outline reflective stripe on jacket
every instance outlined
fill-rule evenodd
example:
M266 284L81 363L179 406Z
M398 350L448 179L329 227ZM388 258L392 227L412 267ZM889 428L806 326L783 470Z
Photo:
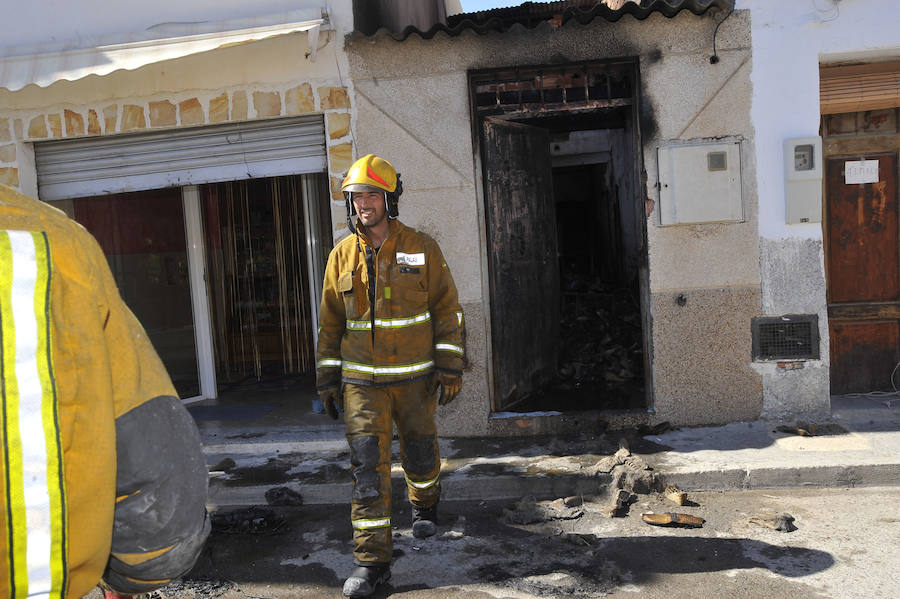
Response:
M339 384L341 380L362 384L391 384L431 374L435 368L461 373L464 362L465 325L454 282L438 245L432 238L391 219L388 237L375 255L375 319L370 310L369 287L370 279L366 262L366 251L370 244L364 233L349 236L338 243L329 256L324 279L317 353L317 387L321 389Z

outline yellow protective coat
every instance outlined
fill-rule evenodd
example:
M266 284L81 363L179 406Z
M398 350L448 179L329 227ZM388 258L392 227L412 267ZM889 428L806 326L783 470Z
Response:
M464 363L464 322L455 284L437 243L427 235L409 228L397 220L390 220L389 235L375 256L374 282L370 281L366 260L366 250L372 246L365 234L351 235L339 242L329 256L324 279L317 353L317 388L321 390L345 382L366 385L384 385L407 381L429 375L437 368L461 374ZM375 287L374 336L368 288L373 282Z
M354 556L356 563L390 563L392 553L390 472L392 424L397 425L410 502L424 509L438 502L440 462L434 418L436 400L433 374L436 368L461 374L464 363L464 322L455 284L437 243L428 236L391 219L388 236L376 254L364 232L345 238L331 251L325 273L318 342L317 385L320 391L343 383L346 433L351 452L351 470L354 480L351 516L354 533ZM366 259L367 253L373 258L372 277ZM374 286L374 314L369 293Z
M122 301L100 246L82 227L54 208L0 185L0 225L9 263L9 239L29 231L38 246L43 238L52 256L49 280L48 344L44 355L52 356L43 392L50 401L44 409L44 429L48 434L47 453L58 470L48 469L48 484L56 509L51 509L54 521L53 547L54 597L81 598L99 582L109 559L116 499L116 418L153 398L177 395L167 374L140 324ZM22 561L10 547L10 514L22 521L17 502L15 464L9 466L16 435L29 436L11 412L9 390L16 365L4 359L4 407L1 430L6 458L0 462L0 596L21 596L29 578ZM3 350L10 350L11 322L6 321ZM25 384L22 373L17 371L20 388ZM9 570L14 562L15 577Z

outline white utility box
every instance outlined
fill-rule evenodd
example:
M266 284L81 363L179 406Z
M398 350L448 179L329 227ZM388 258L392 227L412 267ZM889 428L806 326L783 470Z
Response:
M822 188L823 168L822 145L821 137L786 139L784 146L786 220L787 224L822 222Z
M658 169L660 196L660 225L694 224L716 222L739 222L744 220L742 196L740 143L714 141L658 147Z

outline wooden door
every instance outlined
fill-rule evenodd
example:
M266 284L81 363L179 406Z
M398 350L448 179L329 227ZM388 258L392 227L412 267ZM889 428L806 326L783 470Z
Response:
M487 234L491 304L492 352L494 389L492 404L495 410L502 410L522 399L556 376L559 335L559 281L555 211L549 150L549 135L544 129L501 120L487 119L484 125L484 162Z
M826 203L827 237L826 256L828 279L827 291L831 345L831 393L836 394L892 390L891 375L900 358L900 242L897 188L897 154L878 154L861 157L827 159L826 167ZM845 180L845 164L861 160L878 161L877 182L848 185Z

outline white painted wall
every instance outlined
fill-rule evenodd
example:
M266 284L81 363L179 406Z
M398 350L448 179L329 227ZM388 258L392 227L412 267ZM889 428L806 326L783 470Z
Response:
M762 412L764 418L781 419L797 416L812 417L828 413L830 402L830 363L822 223L785 224L785 203L784 140L819 135L819 65L849 61L870 62L900 57L900 3L892 0L737 0L737 9L749 9L751 14L752 64L752 85L751 119L755 135L756 170L759 204L759 232L763 314L813 313L819 315L820 360L807 360L803 369L791 372L779 371L773 363L754 363L753 368L762 375L764 394Z
M754 125L757 160L756 173L759 197L759 227L761 237L769 239L804 238L822 239L822 229L820 223L785 225L783 147L784 139L819 135L819 64L852 60L874 61L900 57L900 3L894 0L737 0L736 9L750 9L753 61L752 77L753 89L751 116Z

